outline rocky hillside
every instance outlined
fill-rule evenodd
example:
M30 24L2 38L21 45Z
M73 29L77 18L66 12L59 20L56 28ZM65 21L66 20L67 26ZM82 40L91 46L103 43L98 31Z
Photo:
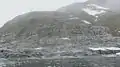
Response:
M120 15L119 10L112 9L111 5L110 4L106 5L105 4L111 2L110 0L89 0L89 1L82 3L76 3L57 9L59 10L53 11L39 11L27 13L23 15L18 16L11 20L6 23L0 30L0 57L5 58L29 58L33 57L38 58L48 58L69 57L91 56L102 56L109 57L112 53L112 57L119 56L120 54L120 33L119 35L120 29Z

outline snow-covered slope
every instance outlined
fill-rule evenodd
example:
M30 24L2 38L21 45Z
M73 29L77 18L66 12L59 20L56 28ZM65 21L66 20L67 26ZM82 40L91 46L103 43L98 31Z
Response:
M120 7L119 9L120 4L120 0L88 0L88 3L96 4L102 6L109 8L114 12L115 12L119 13L120 11Z
M97 17L96 16L96 15L100 15L106 13L107 11L105 10L109 10L109 8L105 8L97 5L95 4L88 4L86 7L86 8L81 9L90 15Z
M82 11L86 12L87 14L92 16L96 19L94 20L95 22L99 20L99 17L104 16L109 10L109 8L102 7L98 5L94 4L87 4L85 8L82 8Z
M119 0L115 0L115 2L111 0L88 0L87 2L79 3L74 3L69 5L65 7L63 7L57 10L59 12L65 12L70 14L78 18L69 18L72 19L72 22L77 22L75 21L79 22L83 22L85 23L86 21L92 23L90 24L99 25L104 25L110 28L111 31L113 35L117 35L120 34L118 31L119 27L120 27L119 20L118 18L120 17L119 8L117 11L118 6L120 1ZM115 32L116 30L117 28L117 32Z
M95 4L85 2L83 3L76 3L69 5L65 7L63 7L57 10L57 11L62 12L66 12L74 15L78 17L82 20L86 20L87 22L88 19L93 21L88 21L90 22L97 22L99 19L99 17L103 16L109 12L110 10L110 8L108 8Z

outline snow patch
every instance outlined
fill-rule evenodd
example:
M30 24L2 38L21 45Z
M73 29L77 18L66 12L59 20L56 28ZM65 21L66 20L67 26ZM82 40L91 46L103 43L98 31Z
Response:
M39 48L35 48L35 50L42 50L44 48L40 47Z
M99 9L101 9L108 10L109 8L102 7L98 5L94 4L90 4L87 6L93 6Z
M87 8L85 8L81 9L90 15L94 16L105 13L107 12L103 10L94 10Z
M98 48L90 48L88 49L96 51L99 50L104 50L102 51L111 50L120 50L120 48L116 47L100 47Z
M120 33L120 31L117 32Z
M91 23L85 20L82 20L83 22L87 24L91 24Z
M72 17L68 19L72 20L75 19L80 19L77 17Z
M98 51L96 50L101 50L105 51L107 49L103 48L99 48L101 47L97 48L88 48L91 50Z
M94 16L97 18L99 18L99 16Z
M120 48L114 47L109 47L111 48L107 48L105 49L112 50L120 50Z
M71 40L69 38L65 37L63 38L59 38L65 40Z
M120 53L116 53L117 56L120 56Z
M73 15L69 15L69 17L73 17Z

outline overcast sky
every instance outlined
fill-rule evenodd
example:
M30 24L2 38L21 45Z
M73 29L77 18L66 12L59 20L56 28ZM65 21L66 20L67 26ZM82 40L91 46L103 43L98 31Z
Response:
M83 2L87 0L1 0L0 5L1 10L0 11L0 19L1 17L0 22L0 27L6 22L9 20L10 20L16 16L22 14L27 13L25 12L36 11L52 11L57 9L63 6L76 2Z

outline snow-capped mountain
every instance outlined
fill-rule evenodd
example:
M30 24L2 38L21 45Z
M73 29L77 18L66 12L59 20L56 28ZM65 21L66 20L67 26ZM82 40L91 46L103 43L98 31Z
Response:
M118 0L88 0L88 3L96 4L102 6L109 8L114 12L118 12L118 14L120 10L119 5L120 7L120 1Z
M86 7L86 8L81 9L90 15L97 17L97 15L101 15L107 12L106 10L109 10L109 8L105 8L94 4L88 4Z
M81 10L94 17L95 17L95 21L98 21L99 17L104 15L108 12L109 8L102 7L95 4L87 4L89 5L85 5L87 6Z
M107 26L111 29L111 33L114 35L118 35L119 24L117 23L119 23L119 19L114 19L117 18L119 18L120 12L119 14L120 9L118 8L119 2L120 4L119 0L115 0L115 2L112 1L114 0L88 0L87 2L79 3L74 3L65 7L63 7L57 10L59 12L65 12L70 14L74 16L79 18L79 21L84 22L83 20L90 22L92 24L99 25L103 25ZM109 19L111 19L114 18L112 21L109 21ZM114 8L112 7L114 4ZM117 32L116 30L117 28Z
M93 16L89 18L92 18L93 17L95 22L96 21L100 18L99 17L104 15L111 10L110 9L110 8L103 7L99 5L95 4L91 4L86 2L82 3L77 3L69 5L66 7L64 7L57 10L60 12L66 12L77 16L81 18L81 15L84 15L82 17L83 19L81 20L88 20L83 18L83 17L87 15L89 16ZM86 15L86 13L87 13L87 14Z

